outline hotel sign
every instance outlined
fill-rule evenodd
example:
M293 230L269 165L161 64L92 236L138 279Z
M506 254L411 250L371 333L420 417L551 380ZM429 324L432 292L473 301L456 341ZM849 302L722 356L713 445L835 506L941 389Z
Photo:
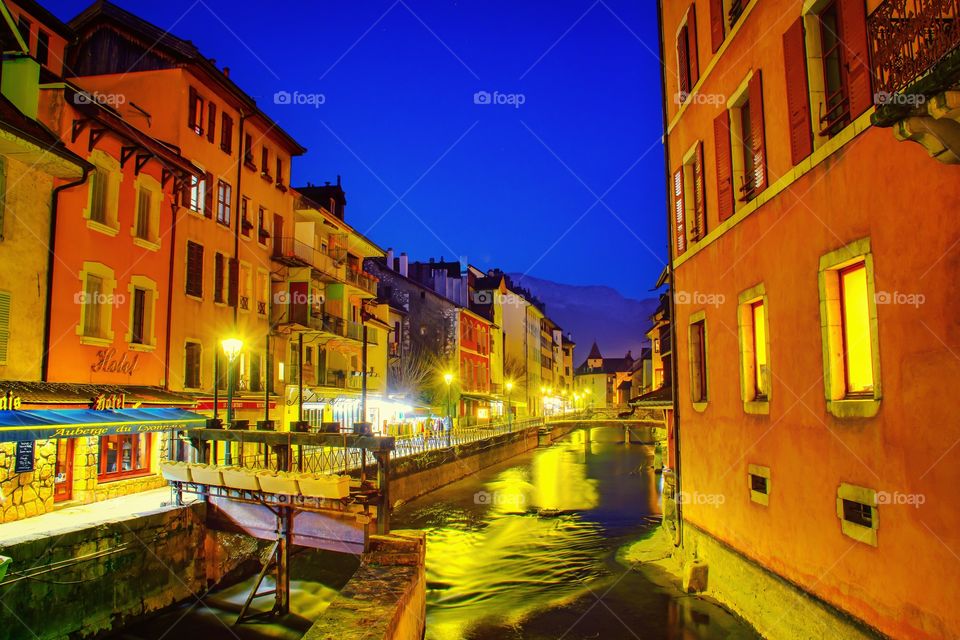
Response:
M121 393L119 394L101 394L92 399L91 404L91 409L100 411L104 410L123 409L125 404L125 395Z

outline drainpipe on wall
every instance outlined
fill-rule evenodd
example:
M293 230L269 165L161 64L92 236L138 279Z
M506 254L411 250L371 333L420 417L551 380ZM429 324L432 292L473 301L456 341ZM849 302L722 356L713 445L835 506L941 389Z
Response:
M663 135L666 208L667 216L667 247L669 283L668 287L670 322L671 356L670 360L673 414L673 424L676 460L675 477L675 497L681 494L681 448L677 368L677 347L676 313L674 292L676 284L674 274L672 258L674 243L673 235L674 231L673 215L670 197L672 183L669 162L667 99L666 88L666 67L661 63L661 94L663 98L662 119ZM663 11L663 0L659 0L657 4L659 46L661 52L665 51ZM674 545L683 548L683 524L682 501L676 500L678 540Z
M242 197L242 177L246 154L246 150L244 147L244 125L249 116L248 114L241 112L238 127L238 147L240 155L240 160L237 165L235 210L236 218L234 227L235 237L234 258L237 262L238 275L239 273L239 259L240 237L242 222L239 217L241 212ZM234 332L237 328L239 315L239 296L238 303L234 308ZM237 285L239 290L239 274L238 276Z
M170 239L170 253L168 273L166 322L165 335L164 372L164 388L170 391L171 332L173 299L176 246L176 226L179 207L176 202L177 198L183 197L182 192L175 194L171 202L171 209L172 217Z
M55 260L56 233L58 213L59 195L63 191L86 183L93 168L88 166L83 168L83 176L79 179L54 188L51 197L51 210L50 231L48 245L48 252L46 301L44 316L44 345L41 363L41 377L42 381L48 381L52 313L51 294L53 287Z

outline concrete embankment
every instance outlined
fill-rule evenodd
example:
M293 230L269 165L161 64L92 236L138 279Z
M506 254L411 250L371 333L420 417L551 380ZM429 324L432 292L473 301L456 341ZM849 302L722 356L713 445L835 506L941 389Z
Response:
M395 531L389 535L371 537L369 553L365 554L361 566L323 615L307 632L303 640L419 640L423 637L426 616L425 533L417 531Z

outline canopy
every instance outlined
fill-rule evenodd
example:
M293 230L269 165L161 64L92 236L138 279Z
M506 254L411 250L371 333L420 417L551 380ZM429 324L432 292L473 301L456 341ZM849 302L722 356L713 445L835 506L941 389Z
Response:
M148 409L123 409L102 411L73 409L61 410L12 410L0 411L0 442L27 441L31 440L146 433L173 429L180 430L204 427L207 420L205 416L178 408L152 408Z

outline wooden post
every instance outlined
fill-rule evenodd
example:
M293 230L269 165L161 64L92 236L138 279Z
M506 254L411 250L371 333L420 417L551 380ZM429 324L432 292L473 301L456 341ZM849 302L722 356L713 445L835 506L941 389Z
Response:
M387 535L390 531L390 516L391 504L389 487L390 483L390 464L391 456L390 451L375 451L374 456L377 462L378 482L378 486L380 493L380 501L377 508L377 532L381 535Z

